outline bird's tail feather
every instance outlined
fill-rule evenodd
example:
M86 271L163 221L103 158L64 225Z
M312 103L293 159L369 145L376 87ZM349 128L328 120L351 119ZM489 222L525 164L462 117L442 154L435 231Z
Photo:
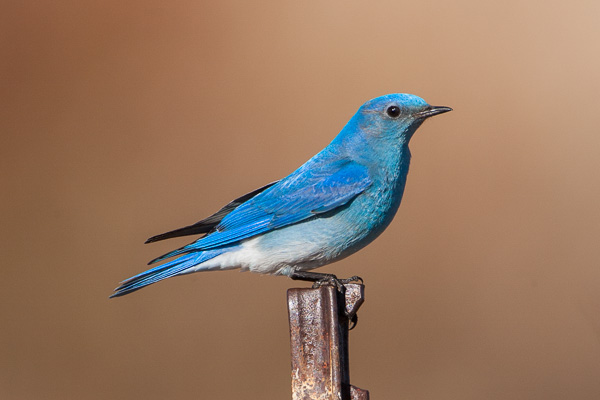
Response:
M169 258L194 251L195 250L193 246L194 243L192 243L175 250L174 250L154 259L149 262L148 261L148 265L151 265Z
M121 282L120 286L116 288L110 298L122 296L131 293L144 287L162 280L176 275L187 269L213 258L227 250L220 249L218 250L199 252L193 252L182 256L166 263L153 268Z

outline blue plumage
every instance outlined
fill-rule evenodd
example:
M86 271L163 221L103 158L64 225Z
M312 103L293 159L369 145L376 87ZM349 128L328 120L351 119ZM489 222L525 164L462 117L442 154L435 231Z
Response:
M309 270L341 259L365 246L383 231L393 218L402 197L410 159L408 143L414 132L427 117L449 111L447 107L431 107L416 95L394 94L377 98L365 103L331 143L324 149L287 177L234 200L210 217L193 225L150 238L148 242L189 234L206 233L203 237L190 244L151 261L155 263L177 256L178 258L124 281L111 297L120 296L172 276L204 270L240 268L257 272L292 276L295 272Z

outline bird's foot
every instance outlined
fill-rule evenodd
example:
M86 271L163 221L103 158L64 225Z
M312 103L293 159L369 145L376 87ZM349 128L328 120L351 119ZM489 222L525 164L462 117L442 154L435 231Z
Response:
M356 282L356 283L360 282L361 285L364 284L364 280L359 276L352 276L352 277L344 279L339 279L339 283L340 282L345 285L346 284Z
M290 276L291 279L296 280L300 280L313 282L313 288L318 288L322 286L328 285L333 286L341 293L345 293L345 289L344 285L349 283L356 282L364 283L363 279L358 276L353 276L349 278L343 279L338 279L336 275L303 271L294 271Z
M344 279L338 279L336 275L332 274L317 273L304 271L296 271L290 275L290 278L294 280L300 280L313 282L312 288L317 288L328 285L335 287L338 292L345 297L346 289L345 284L356 282L361 284L365 284L362 278L358 276L354 276ZM348 318L350 326L349 325L349 330L353 329L357 324L358 318L356 313L349 313L344 306L344 315Z
M324 276L318 280L314 281L312 288L318 288L327 285L334 286L340 293L344 294L346 290L345 285L351 283L356 282L356 283L360 282L360 284L365 284L362 278L358 276L353 276L349 278L341 279L337 278L337 276L332 274L323 274Z
M331 274L321 274L324 275L314 282L312 286L313 289L328 285L336 288L338 292L344 294L346 289L345 288L344 283L349 283L344 280L338 279L335 275Z

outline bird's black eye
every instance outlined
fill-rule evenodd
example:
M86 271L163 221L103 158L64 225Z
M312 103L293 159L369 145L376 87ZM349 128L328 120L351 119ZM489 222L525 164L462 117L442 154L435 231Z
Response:
M389 116L393 118L397 118L400 114L400 108L397 106L391 106L387 108L386 112L388 115Z

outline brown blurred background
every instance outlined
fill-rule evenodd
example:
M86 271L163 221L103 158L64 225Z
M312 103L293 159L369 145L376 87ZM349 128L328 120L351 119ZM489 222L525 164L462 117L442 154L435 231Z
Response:
M600 3L596 1L518 1L486 2L466 0L454 2L410 1L359 2L105 1L3 2L0 11L0 148L2 277L0 281L0 399L290 399L289 343L285 291L299 282L232 271L170 279L124 298L107 300L118 281L143 271L148 260L186 242L187 238L143 246L146 237L200 220L233 198L288 174L329 142L364 101L389 92L413 92L433 104L452 106L455 111L426 123L412 140L413 162L401 210L384 235L359 254L320 271L365 277L368 298L360 313L360 323L351 335L351 372L353 384L371 390L372 399L600 399L600 183L600 77Z

